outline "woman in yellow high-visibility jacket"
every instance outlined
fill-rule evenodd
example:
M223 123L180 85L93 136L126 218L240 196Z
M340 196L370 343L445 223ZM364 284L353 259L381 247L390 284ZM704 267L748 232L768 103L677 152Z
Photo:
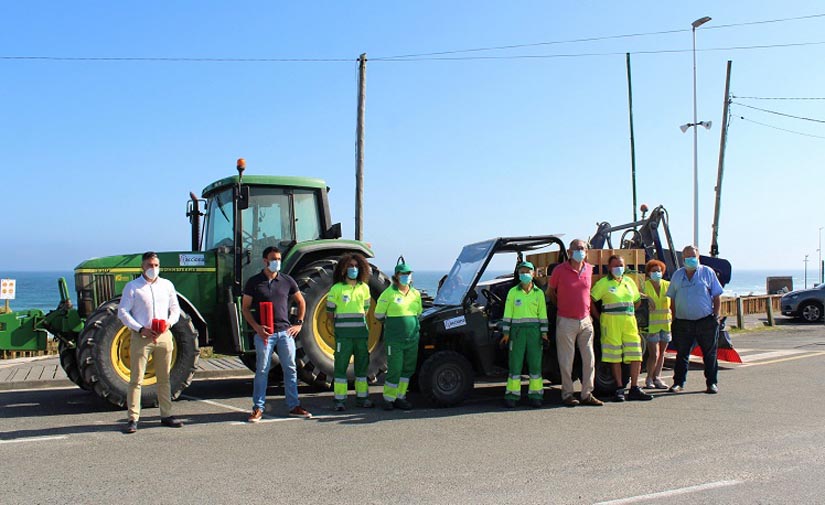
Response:
M645 281L644 292L649 301L650 311L648 330L645 337L648 354L645 388L668 389L668 386L663 383L660 377L667 347L672 338L671 333L671 299L666 295L670 282L662 278L666 270L666 265L658 260L650 260L646 265L645 270L648 280Z

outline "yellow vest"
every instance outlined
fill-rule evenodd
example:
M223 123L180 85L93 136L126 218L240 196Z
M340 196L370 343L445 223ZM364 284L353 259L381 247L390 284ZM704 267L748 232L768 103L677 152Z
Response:
M666 295L670 282L665 280L660 280L660 291L658 295L651 281L647 280L644 286L644 293L655 302L655 309L650 311L648 327L648 333L656 333L660 331L671 332L671 300Z

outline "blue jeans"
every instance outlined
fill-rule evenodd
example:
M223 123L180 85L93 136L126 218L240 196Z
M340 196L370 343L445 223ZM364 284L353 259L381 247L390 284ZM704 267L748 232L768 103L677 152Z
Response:
M684 386L686 379L689 363L689 355L694 345L698 344L702 351L704 366L704 373L707 386L717 384L718 364L717 357L719 325L713 315L697 320L691 320L675 319L672 324L673 341L677 351L673 380L674 385Z
M297 382L297 371L295 361L295 345L294 338L285 331L275 333L268 338L266 345L260 336L256 334L254 338L256 351L256 372L253 384L253 408L264 410L269 371L272 363L271 355L276 348L283 371L283 377L287 408L290 410L299 405Z

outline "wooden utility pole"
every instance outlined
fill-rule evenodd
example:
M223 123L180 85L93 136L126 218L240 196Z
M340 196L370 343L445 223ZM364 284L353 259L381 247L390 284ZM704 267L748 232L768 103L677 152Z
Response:
M637 202L636 179L635 147L633 122L632 103L631 67L630 60L630 53L626 53L627 80L628 86L629 117L630 131L631 170L632 180L632 195L633 217L633 222L637 222Z
M366 53L362 53L359 58L359 82L356 137L356 185L355 240L363 240L363 176L364 154L364 135L365 127L364 123L365 115L366 83Z
M730 83L732 60L727 60L727 70L725 92L720 140L720 149L718 165L717 183L715 189L715 200L714 215L712 227L712 235L710 251L711 257L718 257L719 253L718 243L719 221L721 202L721 193L726 145L728 127L729 121L728 119L730 99Z

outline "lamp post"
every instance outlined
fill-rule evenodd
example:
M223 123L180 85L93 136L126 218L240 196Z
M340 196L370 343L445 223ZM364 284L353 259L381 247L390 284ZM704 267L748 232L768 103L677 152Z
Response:
M818 253L819 279L818 281L820 284L825 283L825 279L823 277L822 249L822 233L823 227L819 227L819 242L817 251Z
M696 56L696 28L710 21L710 17L706 16L696 20L691 23L692 29L693 51L692 49L693 61L693 123L685 126L694 128L693 149L694 187L694 228L693 245L699 248L699 239L698 224L699 220L698 171L698 139L697 126L701 125L710 130L711 121L699 123L697 119L697 99ZM683 133L687 130L683 125L682 129Z
M804 289L807 289L807 273L808 259L809 255L807 253L804 257Z

